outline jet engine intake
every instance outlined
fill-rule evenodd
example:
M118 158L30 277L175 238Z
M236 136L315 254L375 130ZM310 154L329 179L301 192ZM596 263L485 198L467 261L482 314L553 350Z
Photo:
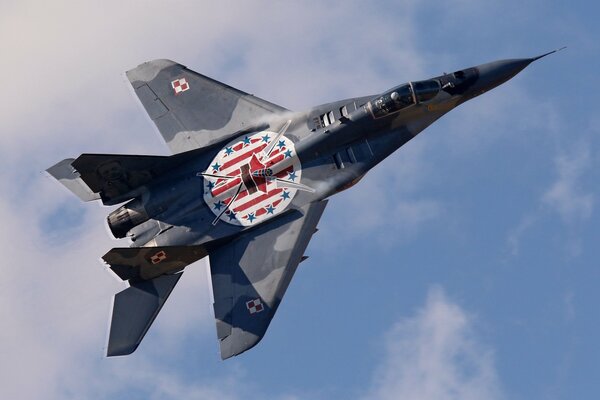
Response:
M135 199L118 208L107 216L107 222L110 229L115 238L124 238L132 228L149 220L149 217L140 199Z

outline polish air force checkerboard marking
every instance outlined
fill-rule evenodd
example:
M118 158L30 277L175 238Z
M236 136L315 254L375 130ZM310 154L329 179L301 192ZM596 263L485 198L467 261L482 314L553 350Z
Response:
M189 84L185 78L180 78L171 82L171 85L174 90L175 94L176 95L186 91L190 88Z
M161 262L167 258L166 252L164 251L159 251L151 257L151 260L152 264L157 264Z
M246 306L248 310L251 315L257 313L258 313L264 310L264 307L260 299L261 298L257 298L246 302Z

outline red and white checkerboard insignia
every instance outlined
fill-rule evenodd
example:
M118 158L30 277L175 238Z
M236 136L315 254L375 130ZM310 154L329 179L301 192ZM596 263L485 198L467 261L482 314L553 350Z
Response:
M264 307L259 297L258 299L251 300L247 302L246 301L246 306L250 313L251 314L259 313L260 312L264 310Z
M161 262L167 258L166 252L161 250L152 256L150 259L152 263L153 264L157 264Z
M190 87L189 84L185 78L181 78L175 80L171 82L172 88L173 88L176 95L185 91L189 90Z

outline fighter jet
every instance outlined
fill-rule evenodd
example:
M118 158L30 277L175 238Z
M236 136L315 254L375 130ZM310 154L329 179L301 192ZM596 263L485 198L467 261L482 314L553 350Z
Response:
M556 50L536 57L495 61L424 80L407 82L378 94L346 99L318 106L303 112L294 112L197 73L174 61L156 60L144 63L126 73L134 91L173 154L169 156L103 154L83 154L60 162L46 170L83 201L99 200L106 206L122 205L108 215L107 224L115 238L128 238L130 246L113 248L102 257L108 268L130 286L114 296L107 356L128 355L137 348L188 265L205 257L209 258L214 314L222 359L230 358L255 346L263 337L305 252L331 196L353 186L371 169L453 108L506 82L530 64Z

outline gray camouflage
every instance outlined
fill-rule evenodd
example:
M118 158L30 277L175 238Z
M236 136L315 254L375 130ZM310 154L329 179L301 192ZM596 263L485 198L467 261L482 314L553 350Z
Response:
M135 92L174 155L168 157L131 155L84 154L76 159L65 159L47 171L85 202L100 199L105 206L125 203L108 216L108 224L115 237L130 239L131 247L111 249L103 258L111 270L131 286L115 296L107 356L128 355L136 349L188 264L209 256L217 333L223 359L242 353L257 344L263 337L307 248L330 196L354 185L373 167L453 108L505 82L540 57L496 61L425 80L403 84L377 95L352 98L318 106L304 112L293 112L199 74L169 60L156 60L145 63L126 73Z

